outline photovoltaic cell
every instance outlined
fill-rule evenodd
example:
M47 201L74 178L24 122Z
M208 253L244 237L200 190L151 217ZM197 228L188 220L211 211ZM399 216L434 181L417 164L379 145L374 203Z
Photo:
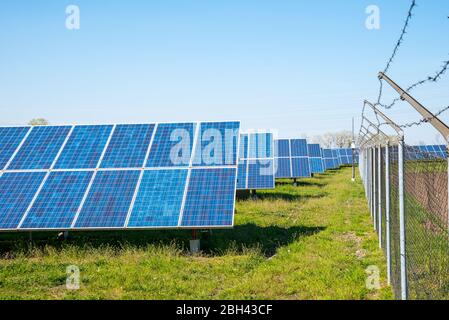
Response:
M141 182L131 215L128 223L128 227L173 227L178 225L178 224L188 170L184 169L177 170L153 170L145 171Z
M231 227L233 223L235 188L236 169L232 168L225 168L223 169L198 169L192 170L182 220L182 226L187 227L202 227L227 226Z
M0 178L0 229L15 229L18 225L35 195L46 174L45 172L22 172L12 173L6 172Z
M311 171L313 173L323 173L324 171L323 163L321 158L311 158L309 159Z
M154 128L153 124L134 124L132 125L117 125L109 144L101 164L101 168L139 168L143 167L145 158L147 152Z
M247 159L248 157L248 140L249 142L248 134L241 134L240 137L240 144L239 155L239 159Z
M195 123L190 123L178 124L174 123L172 124L160 124L158 125L149 156L146 167L170 167L189 166L190 161L195 131Z
M33 229L37 228L46 229L51 229L55 228L64 229L70 228L73 220L76 214L93 173L90 171L77 171L73 172L67 171L62 172L51 172L44 185L21 227L23 229Z
M292 163L292 172L293 170L292 176L296 178L306 178L311 176L309 162L308 158L304 157L300 157L302 158L293 158L291 159Z
M262 159L264 160L258 159L260 160L249 160L248 167L248 189L260 189L273 188L275 187L274 176L274 160L270 159Z
M239 154L245 156L244 158L240 156L239 161L237 185L237 189L243 190L262 189L274 189L274 168L273 145L273 137L272 133L256 133L242 134L240 137L240 149Z
M34 127L12 162L8 169L13 170L36 169L47 169L51 166L63 144L67 136L70 131L71 127L67 126L41 126L39 127Z
M28 127L0 127L0 170L4 168L26 135L26 134L30 128Z
M308 144L308 149L309 157L317 157L321 158L322 157L321 153L321 149L319 144Z
M291 149L292 157L306 157L308 156L308 152L307 141L306 139L292 139L291 142Z
M278 140L275 140L275 157L290 157L290 143L288 139L282 139Z
M138 180L140 172L136 170L123 170L121 171L99 171L96 176L90 191L75 224L75 228L122 228L124 226Z
M273 157L273 138L272 133L253 133L249 135L250 142L249 143L249 159L264 159Z
M247 177L248 160L240 160L239 162L237 180L237 189L238 189L242 190L248 188L246 187Z
M276 158L275 161L275 177L278 178L290 178L292 177L291 168L291 162L290 158Z
M99 160L104 149L113 127L112 125L100 125L96 126L92 125L84 125L82 126L76 126L73 131L56 163L55 168L60 169L71 169L96 168Z
M201 123L199 133L200 131L200 136L198 137L193 164L195 166L212 166L237 165L237 160L239 132L240 122L207 122L205 123Z

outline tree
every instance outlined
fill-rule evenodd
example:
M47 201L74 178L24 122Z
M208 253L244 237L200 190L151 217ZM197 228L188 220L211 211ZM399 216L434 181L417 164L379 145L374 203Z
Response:
M35 118L31 120L30 120L28 124L33 126L44 125L49 125L49 121L43 118Z

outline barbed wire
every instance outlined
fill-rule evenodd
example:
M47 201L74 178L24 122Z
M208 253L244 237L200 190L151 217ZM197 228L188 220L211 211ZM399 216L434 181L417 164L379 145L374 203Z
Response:
M432 120L436 118L445 112L449 110L449 106L446 107L440 110L431 117L421 119L421 120L409 123L402 125L399 126L402 128L410 128L415 126L419 126Z
M417 6L416 1L417 0L412 0L404 25L402 29L401 34L397 41L392 54L389 59L383 71L384 74L386 74L390 68L398 52L400 47L402 44L404 40L405 35L409 26L411 18L413 17L413 9ZM380 103L382 97L383 91L383 83L381 79L379 79L380 86L379 87L379 91L377 103Z
M425 84L430 82L435 83L439 81L449 68L449 60L445 61L441 69L438 71L432 76L427 76L426 78L415 83L406 88L405 92L408 93L421 86ZM387 104L382 104L379 102L374 105L376 106L380 106L384 108L385 109L391 109L395 104L401 100L402 100L401 97L396 97L390 104L386 105ZM382 82L383 81L379 79L379 81L381 81Z

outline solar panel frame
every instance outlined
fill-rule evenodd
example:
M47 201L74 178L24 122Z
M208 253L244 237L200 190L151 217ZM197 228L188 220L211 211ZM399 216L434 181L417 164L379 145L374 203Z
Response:
M176 229L172 227L147 226L141 228L135 227L105 227L96 227L80 228L75 226L81 210L95 180L97 172L139 170L143 173L149 170L164 170L168 168L126 168L122 167L112 168L101 168L101 164L105 155L113 135L117 126L122 124L112 124L113 128L111 131L100 158L98 162L83 198L82 202L72 223L69 228L56 228L59 230L71 230L75 231L98 230L113 230L117 229L121 230L144 229L148 230L159 229ZM209 166L205 165L201 166L194 166L192 162L196 151L192 149L190 165L187 168L190 174L191 170L207 169L234 169L235 175L233 188L234 192L233 197L233 205L232 212L235 213L235 195L237 179L237 168L238 164L237 159L239 141L240 137L238 133L240 129L240 121L225 121L203 122L198 121L194 123L198 129L202 123L215 124L228 123L232 125L237 133L237 143L232 142L232 155L234 163L221 166ZM5 171L6 173L25 172L46 174L47 180L50 172L69 172L92 171L92 169L83 168L79 169L68 169L70 168L53 169L70 136L74 129L78 125L61 125L57 127L70 127L69 132L66 137L51 165L49 169L41 169L11 170ZM217 225L183 226L179 224L176 228L181 229L202 229L204 228L211 229L220 228L218 229L231 228L234 226L234 214L232 214L232 225ZM46 181L45 177L40 183L39 190L34 194L32 203L28 207L26 213L21 218L20 226L26 218L30 208L34 203ZM23 230L38 231L50 231L55 229L39 228L32 228L22 229L17 228L4 230L7 231L19 231ZM167 124L171 122L162 122L158 123L144 124L147 125ZM35 126L27 126L29 129L28 134L32 131ZM156 128L153 126L152 137L156 134ZM199 134L196 132L194 139L198 138ZM173 167L173 169L184 169L180 167ZM21 143L22 145L26 140L26 136ZM149 153L151 149L149 145L147 152ZM0 179L4 172L0 171ZM137 186L134 192L138 192ZM129 211L133 210L130 205ZM173 122L171 123L179 124L179 122ZM184 184L187 188L188 183Z

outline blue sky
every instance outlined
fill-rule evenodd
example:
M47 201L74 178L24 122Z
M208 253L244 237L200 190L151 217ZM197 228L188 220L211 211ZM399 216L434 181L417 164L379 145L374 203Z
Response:
M34 117L45 117L53 123L91 123L213 120L241 120L243 129L275 129L284 137L311 135L351 128L351 119L354 115L358 124L363 99L375 100L378 88L377 72L383 69L401 29L410 0L331 0L311 1L289 0L171 0L149 1L2 1L0 8L0 107L2 125L23 124ZM449 29L449 2L437 0L419 0L407 37L388 75L405 87L436 71L449 56L449 43L447 36ZM433 112L449 104L449 74L438 84L425 85L413 93ZM420 118L418 114L404 102L387 113L400 124ZM437 133L428 126L406 131L409 142L435 142ZM65 29L65 7L70 4L78 5L81 13L80 30ZM370 4L379 5L381 17L381 30L365 29L366 7ZM386 103L394 97L393 91L386 89ZM443 115L442 119L449 121L449 115Z

